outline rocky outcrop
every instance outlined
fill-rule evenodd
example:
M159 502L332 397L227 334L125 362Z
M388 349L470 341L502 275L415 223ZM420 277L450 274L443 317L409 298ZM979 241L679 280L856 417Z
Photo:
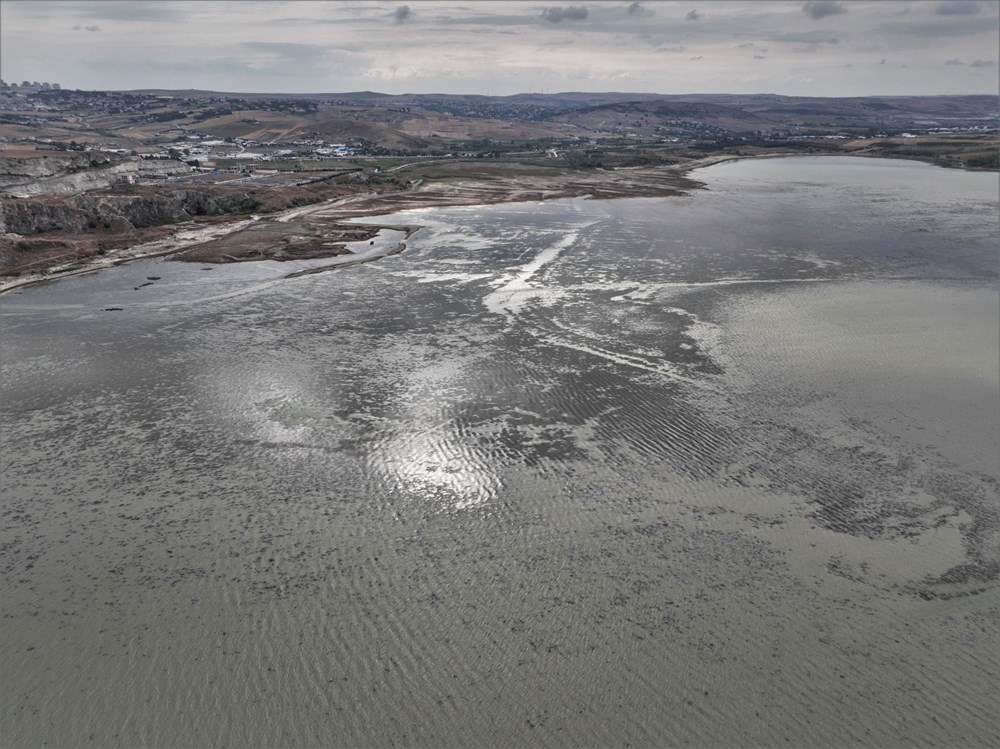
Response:
M0 201L0 233L13 233L26 236L58 231L77 233L85 231L87 222L86 214L67 200L58 200L40 201L21 199L7 199Z
M0 201L0 233L11 233L26 236L55 232L73 234L101 231L121 232L133 229L179 223L197 216L217 216L251 212L260 205L258 199L246 191L213 192L189 190L158 191L154 194L126 195L83 195L61 198L13 198Z
M190 175L195 169L183 161L171 159L139 159L138 166L139 179L163 179L174 176L183 175Z
M174 191L172 195L179 201L185 212L191 216L210 216L235 214L251 212L259 208L261 203L258 197L253 193L242 191L215 192L211 193L204 191L187 189Z
M0 192L22 197L44 194L57 195L72 195L88 190L107 187L120 181L123 175L137 175L139 171L138 158L119 154L92 151L83 153L55 152L51 155L31 157L0 157Z
M162 238L174 227L196 221L202 224L213 224L227 215L265 214L318 202L369 189L369 185L346 185L325 182L306 186L244 188L218 185L163 186L141 185L123 185L74 196L43 195L0 199L0 277L42 272L46 268L77 261Z

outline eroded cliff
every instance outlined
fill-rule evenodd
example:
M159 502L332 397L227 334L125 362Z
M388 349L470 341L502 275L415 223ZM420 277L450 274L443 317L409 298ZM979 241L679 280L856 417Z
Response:
M114 153L89 151L80 153L66 152L54 152L50 155L25 157L0 157L0 192L22 197L44 194L55 195L70 195L93 189L107 187L120 181L123 175L139 174L139 161L137 157Z

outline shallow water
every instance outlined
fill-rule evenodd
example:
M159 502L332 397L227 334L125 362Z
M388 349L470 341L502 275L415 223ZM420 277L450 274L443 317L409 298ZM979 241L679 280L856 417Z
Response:
M422 225L405 253L347 269L288 280L277 262L215 268L154 259L0 297L3 403L3 743L10 745L811 745L1000 744L1000 509L996 175L950 171L910 162L810 157L736 162L699 171L708 189L680 198L556 202L408 211L385 222Z

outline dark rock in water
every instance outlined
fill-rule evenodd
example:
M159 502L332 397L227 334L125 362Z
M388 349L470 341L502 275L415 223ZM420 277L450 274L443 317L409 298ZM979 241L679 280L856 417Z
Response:
M104 311L121 311L124 309L121 307L107 307L109 308L104 308L103 312Z
M148 281L156 281L161 280L161 277L157 276L148 276L146 277Z

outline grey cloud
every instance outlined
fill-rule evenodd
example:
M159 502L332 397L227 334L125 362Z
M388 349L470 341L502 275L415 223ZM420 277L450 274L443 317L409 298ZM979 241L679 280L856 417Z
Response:
M966 63L957 58L948 59L944 64L947 66L963 66L967 65L975 68L992 67L996 64L994 60L989 60L977 59L969 63Z
M96 32L101 30L99 26L95 24L85 25L87 26L82 26L79 24L75 24L72 28L72 30L77 31L81 31Z
M220 58L218 59L207 59L160 61L155 63L147 61L131 66L131 72L146 75L154 70L163 71L172 75L192 75L195 80L215 74L236 75L250 79L260 75L261 71L252 67L239 58ZM121 60L117 57L82 60L81 66L101 72L117 72L122 68Z
M816 21L827 16L845 13L846 9L842 4L831 0L810 0L803 5L802 10Z
M143 81L156 80L157 76L191 81L192 87L243 86L245 90L268 90L266 86L280 85L284 86L308 76L325 78L328 73L326 65L332 66L340 76L362 74L374 61L369 57L337 49L327 50L319 45L258 42L243 42L236 46L237 54L214 58L189 57L185 58L149 59L135 62L127 72L135 81L136 88L149 84ZM116 57L81 60L81 66L106 74L121 73L122 62ZM265 65L247 59L247 51L261 51L275 53L275 58Z
M627 7L627 13L631 16L651 17L655 15L654 11L642 6L640 0L636 0Z
M754 56L753 54L753 59L757 60L761 60L765 59L765 56L760 54L755 54Z
M839 44L839 37L831 36L828 32L816 31L808 32L791 32L769 36L770 41L793 43L810 44L816 45L821 44Z
M583 6L569 6L565 7L554 7L544 10L542 16L546 21L558 23L564 20L574 21L575 20L583 20L587 18L588 14L588 9Z
M765 37L770 41L795 45L791 51L798 53L815 53L822 49L822 45L837 45L840 41L839 37L831 36L828 32L814 31L812 32L792 32Z
M142 2L120 2L104 0L50 0L46 2L7 0L3 0L4 9L15 8L24 16L37 18L84 19L115 21L176 21L181 20L186 16L171 4L150 0Z
M934 13L938 15L972 15L977 14L980 10L979 3L974 0L959 0L952 2L941 2L934 8Z
M125 2L106 1L102 2L77 2L69 4L72 12L81 17L105 20L140 21L167 21L182 20L183 16L176 8L157 1L135 2Z
M964 36L973 35L989 31L996 31L996 19L988 22L984 19L967 17L953 17L945 19L929 19L924 22L898 22L881 24L877 30L884 34L910 36L925 38Z
M701 18L701 14L696 10L692 10L685 16L685 20L692 21L697 20Z
M442 26L483 26L487 27L508 26L529 26L537 24L537 15L489 15L481 14L479 15L443 17L437 19L438 24ZM328 22L335 24L340 20L332 20Z
M400 23L406 20L411 15L411 11L408 5L403 5L396 8L393 14L393 18L395 22Z
M319 45L294 43L270 42L262 42L252 41L240 43L240 46L252 50L274 53L287 60L294 61L311 61L316 60L326 55L327 51L325 47Z
M118 75L124 88L170 87L178 80L187 81L188 87L221 90L263 91L292 90L306 80L326 80L326 71L307 68L299 63L282 58L275 63L264 67L246 60L244 54L213 59L194 56L182 60L177 58L137 60L131 65L123 67L120 56L80 60L80 66L101 76ZM336 59L338 76L359 75L370 61L353 55L345 55L343 60Z

